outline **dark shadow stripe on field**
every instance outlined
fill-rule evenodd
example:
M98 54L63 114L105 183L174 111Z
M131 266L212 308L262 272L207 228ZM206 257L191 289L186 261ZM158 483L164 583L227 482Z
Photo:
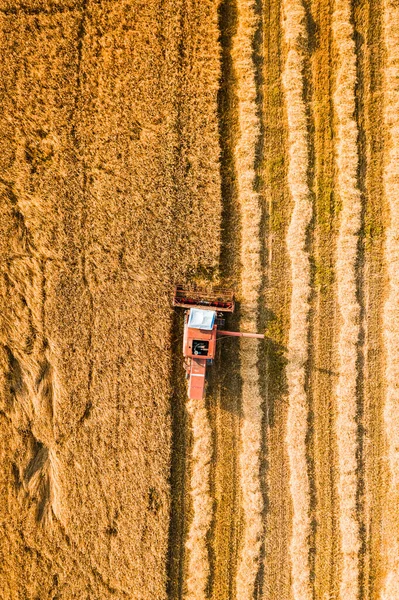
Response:
M172 355L171 384L172 393L171 398L171 415L172 437L170 483L171 497L171 512L169 530L169 542L167 568L168 579L167 592L169 600L178 600L183 598L184 590L185 548L185 542L187 530L186 514L187 510L187 484L188 480L187 465L187 458L190 447L190 443L186 405L187 396L181 348L181 341L183 337L183 313L174 312L172 323L171 337Z

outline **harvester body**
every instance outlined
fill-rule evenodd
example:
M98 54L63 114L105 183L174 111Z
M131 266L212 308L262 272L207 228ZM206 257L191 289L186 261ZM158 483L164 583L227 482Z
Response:
M250 337L264 339L264 334L258 334L226 331L217 328L224 326L224 312L234 312L234 296L232 291L220 288L202 289L195 288L191 289L186 289L181 286L177 286L172 305L185 309L183 344L184 365L188 382L188 398L193 399L202 399L205 393L206 373L207 366L213 363L215 356L218 336Z
M206 370L207 364L212 364L216 351L216 338L217 334L216 311L199 308L191 308L186 311L184 324L183 353L188 383L188 392L189 398L196 399L202 399L205 387Z

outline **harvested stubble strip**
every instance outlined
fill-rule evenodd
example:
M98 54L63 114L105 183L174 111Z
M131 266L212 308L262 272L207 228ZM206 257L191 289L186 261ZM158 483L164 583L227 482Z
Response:
M287 378L289 397L286 440L290 467L290 486L293 510L292 538L290 546L293 596L295 600L311 600L312 594L310 579L309 549L310 521L310 496L306 444L308 409L305 381L305 368L308 357L308 328L310 285L310 264L306 244L307 231L312 217L312 205L308 181L308 141L306 112L303 98L304 86L303 76L304 58L302 49L306 40L305 13L301 0L283 0L283 29L287 52L283 75L283 83L288 124L289 161L288 166L288 183L293 205L293 212L287 235L287 244L291 265L292 288L288 350Z
M259 121L256 104L255 73L253 59L253 42L257 24L254 0L239 0L237 4L237 31L234 37L232 53L237 80L238 114L239 136L235 150L235 160L237 175L238 198L241 218L241 325L244 330L256 330L257 322L257 305L261 280L260 251L260 225L261 213L258 193L254 190L255 178L255 155L259 132ZM240 344L240 355L242 386L242 415L240 459L240 481L244 522L242 543L237 570L236 585L236 596L242 600L251 600L253 596L258 569L263 529L262 517L263 503L260 480L260 458L262 438L262 400L259 387L257 363L258 344L247 340Z
M384 311L384 332L386 351L386 398L384 412L385 427L388 444L388 454L391 482L391 492L395 505L398 497L399 473L399 347L398 343L399 335L399 4L394 0L386 0L384 4L384 35L386 51L385 82L385 124L387 131L387 145L384 174L384 189L390 212L390 221L387 229L385 253L389 282L389 292ZM399 598L399 535L397 531L398 517L397 506L395 506L394 524L388 533L388 561L387 576L382 597L385 600Z
M186 406L192 421L193 442L191 488L190 492L193 506L193 519L190 526L186 546L189 552L186 600L205 600L210 570L207 537L211 524L213 511L213 505L210 493L210 465L212 458L212 434L204 398L200 400L190 400Z
M359 593L359 566L360 530L357 515L357 452L358 448L356 415L357 409L357 375L358 344L360 332L360 308L357 298L356 265L358 246L358 235L361 225L361 198L357 183L358 153L357 147L358 129L354 116L355 110L356 59L351 18L351 5L349 0L335 0L333 16L333 36L337 54L336 87L333 97L337 131L336 164L337 168L337 189L341 204L340 224L337 244L336 267L338 304L341 319L338 343L339 365L339 376L336 390L337 408L337 421L336 425L339 473L338 490L340 509L340 524L342 563L340 590L341 598L347 600L357 600Z

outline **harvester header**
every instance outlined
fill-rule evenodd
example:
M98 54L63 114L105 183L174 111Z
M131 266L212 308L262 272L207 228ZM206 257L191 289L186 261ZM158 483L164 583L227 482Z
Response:
M234 312L235 305L234 302L234 295L232 291L228 289L217 287L206 288L194 286L190 288L179 285L176 287L173 302L173 306L183 308L200 307L205 310L215 310L219 312Z
M213 364L216 352L216 345L218 338L227 336L265 339L264 335L256 333L233 332L220 329L225 323L224 313L232 313L235 307L233 290L218 287L206 288L197 287L189 288L180 285L175 288L173 303L173 307L185 308L183 346L184 364L188 381L188 398L193 399L202 399L205 391L206 366Z

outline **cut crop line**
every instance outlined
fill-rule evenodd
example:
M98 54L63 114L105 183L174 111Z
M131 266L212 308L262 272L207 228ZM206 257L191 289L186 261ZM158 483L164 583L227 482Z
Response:
M387 229L385 253L389 282L388 298L384 308L384 333L386 352L386 395L384 417L387 441L392 494L396 502L399 479L399 349L398 343L399 335L399 6L396 0L384 0L384 35L386 52L385 81L385 95L384 118L388 136L384 172L384 189L390 212L390 221ZM389 549L387 575L382 596L383 600L389 600L399 597L399 537L397 531L397 513L395 523L388 534L388 544Z
M190 492L192 500L193 514L193 519L190 525L186 546L189 552L187 583L187 592L185 596L186 600L204 600L207 596L207 590L210 572L209 553L207 543L207 537L211 526L213 511L213 505L210 490L210 475L212 455L212 432L204 400L191 400L187 404L187 409L192 421L193 442L191 486Z
M291 264L292 288L288 350L287 379L289 398L286 439L290 469L290 486L293 511L292 537L290 546L293 596L294 600L312 600L312 590L310 581L309 538L311 530L310 521L310 494L306 442L308 414L308 407L305 383L306 376L305 372L308 355L310 276L310 264L306 244L307 231L312 217L312 204L308 181L308 143L307 120L304 99L303 60L303 50L306 40L305 13L301 0L283 0L283 29L287 52L283 75L283 82L288 123L289 160L288 167L288 183L293 205L293 211L287 235L287 246Z
M233 39L232 54L237 80L238 116L239 136L235 150L235 161L237 173L237 183L241 222L241 325L244 329L256 330L257 325L259 292L261 283L260 244L260 229L261 213L259 196L255 189L255 154L260 131L260 126L256 103L255 66L253 60L253 45L257 24L255 0L237 0L237 32ZM242 506L244 522L243 533L236 578L236 596L242 600L249 600L253 598L260 557L263 528L262 512L263 508L263 500L260 478L260 457L262 441L262 398L260 393L257 363L258 359L258 344L253 341L240 342L240 364L242 383L242 420L239 465Z
M359 596L359 567L360 531L357 513L357 466L358 437L356 415L357 409L358 347L360 331L360 307L357 297L356 264L358 252L358 236L361 225L361 198L357 183L358 153L357 147L358 131L355 116L356 57L351 20L351 0L335 0L332 26L337 55L336 86L333 98L337 130L336 164L337 168L337 189L341 205L340 224L337 245L336 267L338 306L341 320L338 343L339 365L339 376L336 390L337 408L337 421L336 425L339 473L338 490L340 509L339 517L341 540L342 564L340 591L342 600L357 600Z

